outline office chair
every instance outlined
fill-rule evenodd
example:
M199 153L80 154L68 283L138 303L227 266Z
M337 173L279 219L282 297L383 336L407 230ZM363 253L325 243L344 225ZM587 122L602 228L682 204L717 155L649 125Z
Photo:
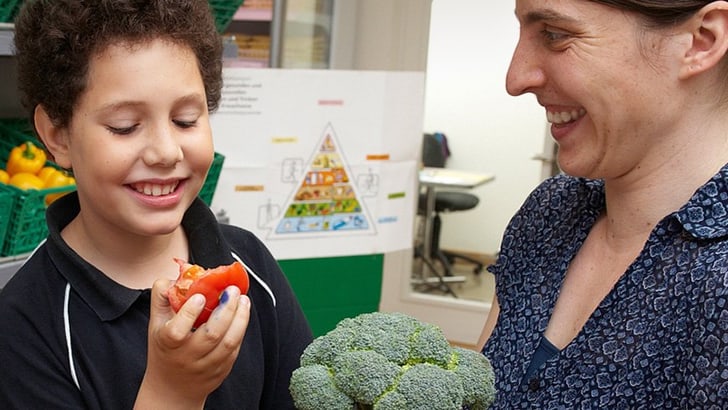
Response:
M480 201L476 195L462 191L437 190L435 194L435 205L432 223L431 244L431 258L440 262L443 267L445 276L453 276L452 266L458 258L474 265L473 273L478 274L483 271L483 262L462 254L440 249L440 235L442 223L440 214L444 213L465 211L476 207ZM442 133L431 134L425 133L422 148L422 159L424 166L443 168L449 153L446 137ZM418 214L428 218L425 214L426 206L426 196L420 192L418 207Z

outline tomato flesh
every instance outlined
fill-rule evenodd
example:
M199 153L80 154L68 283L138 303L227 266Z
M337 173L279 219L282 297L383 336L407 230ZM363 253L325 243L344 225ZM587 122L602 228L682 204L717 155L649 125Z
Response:
M243 295L247 293L249 286L249 279L247 273L241 263L237 261L229 265L222 265L215 268L206 269L198 265L190 264L183 260L175 258L175 262L179 265L180 273L174 285L168 289L167 296L174 311L178 312L187 299L197 293L204 295L207 303L195 322L194 327L198 328L208 320L213 310L218 306L220 297L225 288L232 285L237 286Z

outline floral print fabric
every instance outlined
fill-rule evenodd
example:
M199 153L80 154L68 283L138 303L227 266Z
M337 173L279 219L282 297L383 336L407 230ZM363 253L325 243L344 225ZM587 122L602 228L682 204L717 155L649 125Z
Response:
M497 397L493 408L606 408L613 409L650 408L719 409L728 406L728 170L727 165L695 193L687 204L658 223L640 254L597 308L575 339L558 354L549 360L527 381L522 380L547 325L567 268L597 218L605 210L603 182L560 175L545 181L529 197L507 226L498 260L490 269L496 277L496 290L501 309L498 324L483 350L495 368Z

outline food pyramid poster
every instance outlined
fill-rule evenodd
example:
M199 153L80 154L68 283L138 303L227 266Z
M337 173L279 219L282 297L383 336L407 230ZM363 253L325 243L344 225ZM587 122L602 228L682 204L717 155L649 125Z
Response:
M246 229L262 240L276 258L281 260L385 253L412 248L416 205L418 167L421 150L424 98L424 72L261 69L230 67L223 70L224 86L219 109L210 117L215 149L225 157L211 206L212 211L225 217L227 223Z
M375 233L364 202L359 199L356 186L353 182L343 152L341 151L332 126L328 124L318 145L297 188L289 200L286 210L271 237L283 234L329 233L344 232Z

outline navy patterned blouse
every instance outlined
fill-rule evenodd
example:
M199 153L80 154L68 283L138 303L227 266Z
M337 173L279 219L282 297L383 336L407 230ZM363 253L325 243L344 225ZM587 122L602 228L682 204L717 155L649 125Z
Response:
M658 223L641 253L602 302L573 341L539 367L531 377L524 377L548 322L567 268L604 206L603 182L560 175L545 181L532 193L508 225L497 262L490 269L496 277L496 290L501 309L498 323L483 352L492 362L496 377L497 399L492 408L582 409L587 408L630 409L637 408L728 409L728 165L697 191L687 204Z

